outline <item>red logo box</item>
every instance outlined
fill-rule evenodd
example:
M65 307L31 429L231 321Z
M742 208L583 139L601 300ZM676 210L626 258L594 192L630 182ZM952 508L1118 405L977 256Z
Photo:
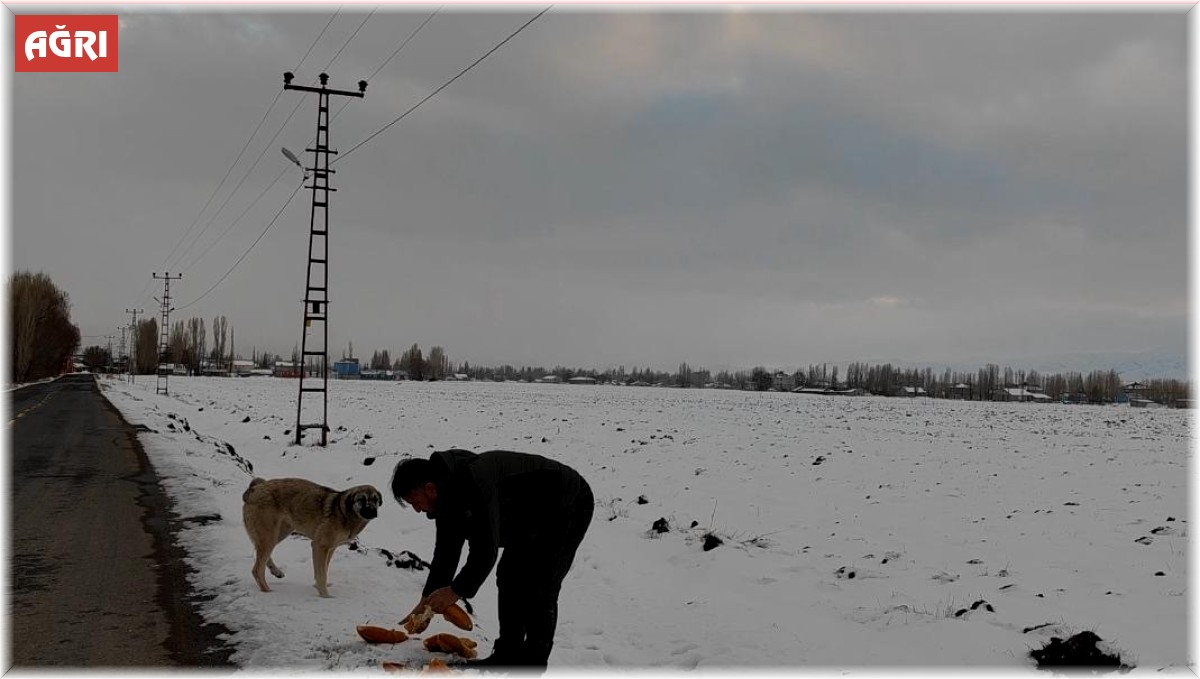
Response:
M118 15L15 15L15 72L118 72Z

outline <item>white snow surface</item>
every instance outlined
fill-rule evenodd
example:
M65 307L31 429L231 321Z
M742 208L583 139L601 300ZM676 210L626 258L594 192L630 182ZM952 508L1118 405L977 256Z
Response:
M432 557L434 523L393 500L388 484L397 460L453 447L538 453L572 465L590 482L597 500L595 518L562 590L552 669L616 671L724 670L765 671L920 668L1033 671L1028 652L1055 637L1092 629L1138 673L1184 672L1190 659L1187 631L1188 467L1192 438L1191 413L1181 410L845 397L707 390L497 383L329 381L329 446L293 445L298 381L272 378L169 378L169 396L156 394L154 377L101 380L103 392L131 423L147 427L138 437L185 526L177 536L188 555L203 617L228 628L234 662L244 669L301 672L335 669L378 672L382 660L418 664L432 657L418 641L372 646L357 638L355 625L395 626L419 598L427 572L396 568L386 554ZM314 588L308 540L294 535L279 545L274 558L287 574L260 593L249 574L254 554L241 522L241 494L253 477L302 477L338 489L369 482L386 498L380 514L358 537L358 549L338 548L330 569L332 598L320 598ZM497 631L494 574L472 601L476 630L462 633L438 617L426 633L448 631L475 638L486 656ZM709 532L724 542L708 552L702 547ZM669 533L650 531L660 517L669 521Z

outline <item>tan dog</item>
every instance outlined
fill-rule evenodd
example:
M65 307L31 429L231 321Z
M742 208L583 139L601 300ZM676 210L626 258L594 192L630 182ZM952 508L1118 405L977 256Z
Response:
M299 478L262 479L254 478L243 495L243 517L246 530L256 550L256 558L252 571L255 581L263 592L271 591L265 578L266 567L277 578L284 578L284 572L273 562L271 555L276 545L294 532L311 539L315 586L322 597L329 597L327 577L332 556L337 547L354 539L376 515L383 498L377 489L369 485L362 485L339 491Z

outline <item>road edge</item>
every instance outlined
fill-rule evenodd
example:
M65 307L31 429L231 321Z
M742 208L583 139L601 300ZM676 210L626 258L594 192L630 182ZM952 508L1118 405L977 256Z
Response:
M133 479L139 487L138 504L143 510L142 523L145 532L151 537L157 574L156 603L166 614L170 627L168 637L163 645L177 665L235 670L239 667L229 659L236 650L220 637L231 635L231 631L220 623L206 622L200 613L198 604L206 600L205 596L195 592L187 576L195 570L188 564L187 553L175 537L185 524L174 510L175 504L162 488L151 462L138 438L136 429L127 421L120 410L107 398L97 379L92 381L106 405L122 423L127 437L138 458L139 472Z

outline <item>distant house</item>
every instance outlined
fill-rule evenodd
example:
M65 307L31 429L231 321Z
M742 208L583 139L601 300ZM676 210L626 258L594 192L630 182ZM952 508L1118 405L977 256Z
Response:
M921 387L902 386L897 388L894 392L894 396L907 397L927 396L928 395L925 389Z
M300 366L292 362L278 361L273 366L272 373L275 377L288 378L299 378L301 369Z
M1135 401L1150 401L1149 390L1148 386L1139 382L1133 382L1122 386L1115 399L1117 403L1128 403L1132 406ZM1138 408L1145 404L1139 404Z
M396 379L395 374L390 370L381 370L363 369L360 374L360 379L365 380L391 381Z
M785 391L790 392L796 387L794 376L781 371L778 371L773 374L771 387L776 391Z
M200 373L204 376L217 376L226 377L230 376L230 370L226 365L219 363L203 360L200 366Z
M579 376L571 378L567 381L571 384L582 385L592 385L596 384L595 378L586 376Z
M1006 387L998 389L994 391L992 400L996 401L1011 402L1031 402L1050 403L1052 399L1035 387L1026 387Z
M972 389L970 385L963 383L959 383L949 387L949 398L960 400L970 400L972 396Z
M334 371L337 379L360 379L361 375L361 367L357 358L350 358L348 359L343 359L334 363Z
M241 360L234 360L231 364L231 371L233 375L242 377L251 375L254 369L254 365L253 361Z
M547 375L537 379L533 382L540 383L561 383L561 378L556 375Z
M187 367L182 364L168 363L159 363L157 366L157 374L161 375L184 376L188 375Z

